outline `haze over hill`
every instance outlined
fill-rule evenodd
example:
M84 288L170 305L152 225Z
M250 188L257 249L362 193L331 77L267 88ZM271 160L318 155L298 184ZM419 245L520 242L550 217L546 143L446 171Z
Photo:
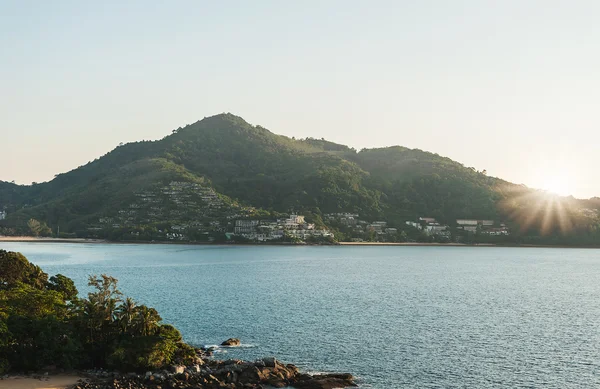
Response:
M0 178L22 184L51 180L55 173L63 172L103 154L121 142L160 138L165 131L214 112L231 111L286 136L323 138L362 149L396 144L433 151L512 182L586 198L600 194L600 183L595 179L600 162L597 106L600 100L599 53L600 31L597 27L600 2L590 1L548 3L540 0L488 2L465 0L458 5L453 2L343 1L285 3L272 0L235 4L182 0L178 2L75 2L38 2L34 8L22 1L4 1L0 18L0 40L4 55L0 65L0 123L4 135L0 157Z
M295 139L275 134L260 126L253 126L233 114L219 114L176 130L161 140L135 142L122 145L100 158L67 173L60 174L50 182L27 186L0 182L0 208L7 210L8 216L2 225L22 232L31 218L38 219L53 229L85 236L103 233L103 238L112 236L109 230L137 226L152 226L164 231L175 225L203 225L213 223L227 224L236 218L265 218L293 212L305 213L320 226L331 228L323 215L335 213L354 213L367 220L385 220L390 226L403 227L405 222L426 216L451 225L458 219L484 219L513 223L514 230L550 233L567 231L562 217L567 214L569 231L585 229L597 222L595 211L599 202L560 198L560 211L554 205L559 198L504 181L436 154L398 146L359 150L321 139Z

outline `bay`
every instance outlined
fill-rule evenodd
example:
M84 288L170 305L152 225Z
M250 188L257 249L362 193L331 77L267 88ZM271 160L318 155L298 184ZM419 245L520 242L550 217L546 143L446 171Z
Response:
M140 245L117 244L1 243L0 248L21 252L51 275L61 273L72 278L83 295L87 290L87 275L105 273L117 277L122 291L139 302L156 308L165 321L179 328L188 342L195 345L217 344L230 337L241 337L244 348L222 350L216 357L251 359L271 355L309 371L351 372L358 377L362 387L382 388L588 388L600 386L600 251L581 249L438 247L328 247Z

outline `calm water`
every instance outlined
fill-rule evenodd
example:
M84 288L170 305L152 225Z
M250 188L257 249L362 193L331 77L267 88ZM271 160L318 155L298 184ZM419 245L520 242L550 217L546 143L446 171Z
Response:
M230 337L238 337L249 347L231 350L218 356L251 359L261 356L273 355L311 371L348 371L360 377L362 386L377 388L600 388L600 250L408 247L234 247L159 245L105 245L18 243L0 243L0 248L20 251L50 274L62 273L74 279L81 291L85 291L86 276L93 273L108 273L118 278L123 292L140 302L157 308L165 321L177 325L188 342L198 345L219 343Z

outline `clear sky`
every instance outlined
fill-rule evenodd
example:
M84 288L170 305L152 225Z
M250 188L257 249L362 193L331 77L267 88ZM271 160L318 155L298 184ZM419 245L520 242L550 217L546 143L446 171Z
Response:
M231 112L286 136L325 138L358 148L397 145L432 151L508 180L582 197L600 196L600 1L509 0L279 1L54 1L0 0L0 180L28 183L45 181L105 154L121 142L161 138L175 128L221 112Z

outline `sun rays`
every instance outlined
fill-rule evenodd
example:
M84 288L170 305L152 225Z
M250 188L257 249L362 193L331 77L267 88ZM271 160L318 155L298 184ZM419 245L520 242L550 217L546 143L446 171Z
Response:
M568 196L572 194L573 186L572 179L567 172L555 172L555 173L545 178L541 183L541 188L546 191L561 196Z
M546 235L557 232L563 234L573 231L574 227L574 210L572 202L572 198L563 197L551 192L539 190L535 190L523 187L514 187L504 191L507 195L507 199L501 202L500 206L502 210L509 218L513 222L517 224L522 233L534 229L539 231L542 235Z

